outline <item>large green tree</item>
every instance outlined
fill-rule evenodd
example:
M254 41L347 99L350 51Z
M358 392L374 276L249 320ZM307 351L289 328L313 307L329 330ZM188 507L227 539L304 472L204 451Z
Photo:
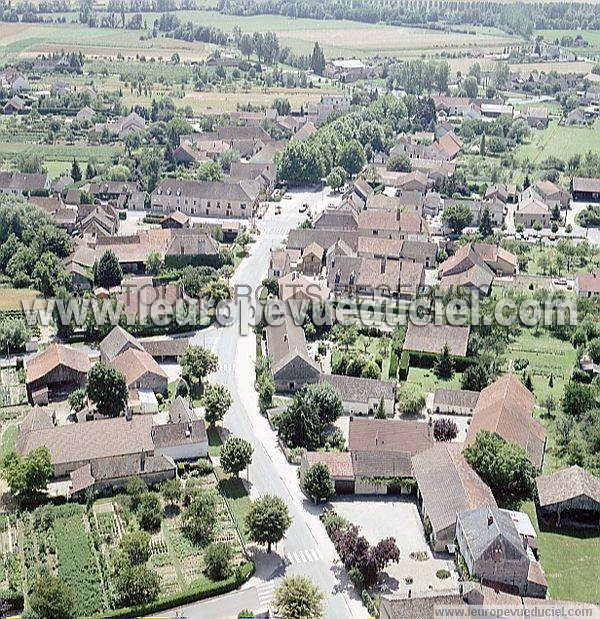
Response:
M45 446L39 446L31 451L27 456L22 457L15 452L8 453L3 462L3 475L13 495L22 498L30 497L45 491L53 474L51 455L49 449Z
M200 544L204 544L212 542L216 528L217 522L217 497L209 493L202 493L193 497L190 503L184 510L182 514L182 527L187 536L195 543Z
M259 544L267 544L267 553L271 553L272 545L282 540L287 530L291 524L291 518L287 506L281 498L275 496L267 495L253 502L249 511L246 516L246 526L251 540Z
M205 410L205 419L209 424L214 425L217 421L221 421L226 413L232 405L233 401L231 394L225 386L220 384L210 384L206 386L203 395L203 403Z
M101 415L116 417L120 415L125 411L128 400L128 391L125 376L116 368L103 362L98 362L92 366L88 374L86 392L89 399L95 404L97 412Z
M235 475L237 478L240 472L246 468L252 462L253 449L251 443L244 439L237 437L233 437L228 439L221 449L220 458L221 467L226 473Z
M94 280L97 285L108 289L109 288L120 285L123 278L123 272L120 264L115 254L111 249L102 254L101 259L94 264Z
M218 357L208 349L198 346L189 346L185 351L181 359L182 375L189 383L202 383L208 374L215 372L218 366Z
M305 471L302 480L302 487L305 493L316 503L320 501L329 499L334 494L335 490L331 474L329 468L323 463L317 462Z
M325 166L321 155L316 145L310 141L300 140L296 140L289 143L287 147L282 151L278 167L278 174L282 181L286 182L291 186L299 186L317 183L325 175Z
M471 224L472 214L468 205L460 202L452 202L444 210L442 217L443 223L455 234L461 233L464 228Z
M358 140L354 139L344 144L340 152L339 159L339 165L346 171L348 175L353 176L362 171L366 164L366 159L364 149Z
M476 472L493 488L502 491L506 491L525 496L530 496L533 490L535 477L538 472L528 459L523 449L517 444L505 441L487 430L482 430L477 433L475 441L464 450L464 456Z

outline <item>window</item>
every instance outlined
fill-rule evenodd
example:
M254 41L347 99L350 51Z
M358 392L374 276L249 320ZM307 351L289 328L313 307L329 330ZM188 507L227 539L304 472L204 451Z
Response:
M210 209L211 205L211 201L207 201L207 207L209 207Z
M241 204L241 209L244 210L246 209L246 204L244 203Z

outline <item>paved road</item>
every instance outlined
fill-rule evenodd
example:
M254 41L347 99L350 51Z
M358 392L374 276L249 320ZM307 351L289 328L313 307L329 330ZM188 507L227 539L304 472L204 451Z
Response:
M251 330L245 337L237 324L229 327L212 327L196 335L193 342L209 347L219 355L220 367L211 380L225 384L232 392L234 403L224 420L224 426L234 435L244 437L254 445L254 456L249 472L252 497L271 494L281 497L288 505L293 521L284 541L274 549L273 556L268 557L262 552L256 553L257 575L246 589L218 600L199 603L184 608L186 616L195 619L224 619L232 617L232 609L238 604L238 611L254 602L253 610L266 607L272 600L276 584L284 575L301 574L310 577L325 593L326 619L365 618L367 614L336 560L335 551L318 518L320 510L307 501L299 488L296 468L288 464L277 444L276 437L265 418L259 412L257 398L254 388L255 335ZM249 257L243 261L231 280L233 285L244 284L256 289L267 274L269 251L281 245L290 229L296 226L306 217L298 211L300 204L308 203L314 213L324 204L322 192L295 192L291 200L281 201L282 215L275 215L272 205L264 219L258 221L260 233L251 248Z

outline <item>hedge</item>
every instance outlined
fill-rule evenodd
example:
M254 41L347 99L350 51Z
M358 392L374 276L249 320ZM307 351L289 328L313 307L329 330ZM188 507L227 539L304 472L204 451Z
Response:
M396 380L398 376L398 365L399 361L398 356L394 348L392 348L390 354L390 361L388 375L389 379Z
M408 352L410 359L410 366L428 369L433 368L435 364L438 360L440 355L436 353L417 351L403 351L403 352ZM465 357L457 356L453 356L454 367L456 371L462 372L473 363L473 360Z
M231 592L239 587L253 575L256 567L252 561L247 561L241 568L238 579L235 575L224 581L211 583L207 584L205 583L193 586L186 591L182 593L163 598L151 603L134 607L123 608L109 611L101 616L107 619L115 619L127 617L138 617L159 612L183 605L192 603L197 601Z
M218 268L231 263L231 258L225 253L208 255L206 254L188 256L176 255L167 255L164 262L165 266L179 269L183 269L187 266L193 266L197 267L202 266L208 266Z

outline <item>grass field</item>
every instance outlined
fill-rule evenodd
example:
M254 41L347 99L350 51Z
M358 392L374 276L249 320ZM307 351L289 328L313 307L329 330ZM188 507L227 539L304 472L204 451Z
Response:
M574 37L580 36L590 45L587 47L570 47L577 55L591 55L600 53L600 31L594 30L537 30L534 34L543 36L545 41L552 42L556 39L560 39L565 36Z
M16 441L18 434L18 427L15 425L10 425L4 430L0 444L0 462L10 453L14 450Z
M522 505L522 510L528 514L538 534L537 540L539 547L540 559L548 583L550 598L557 600L567 600L596 603L600 602L600 581L598 577L600 570L600 538L595 531L584 532L578 531L540 529L534 504L530 502Z
M470 33L432 30L421 28L401 27L336 20L294 19L275 15L231 16L212 11L178 11L177 16L182 22L191 21L197 25L212 26L230 32L237 24L245 32L272 31L278 34L282 48L287 46L296 52L309 53L316 40L321 44L327 56L361 56L379 53L416 56L422 54L478 49L500 49L518 40L495 28L472 28ZM137 54L167 58L176 50L183 59L200 59L207 56L211 46L202 43L181 41L162 37L156 39L140 40L147 31L92 29L78 23L56 24L18 24L0 24L0 62L6 62L18 55L33 55L44 52L67 50L72 47L82 51L88 56L114 56L119 52L129 56ZM145 22L151 27L158 13L144 13ZM67 21L72 22L76 16L67 13Z
M554 119L550 123L548 128L540 131L532 131L528 142L516 149L516 157L520 162L528 158L534 165L540 165L548 156L554 156L565 160L576 154L584 154L590 150L596 151L600 142L600 122L596 122L591 128L581 127L571 127L558 124L558 120Z

